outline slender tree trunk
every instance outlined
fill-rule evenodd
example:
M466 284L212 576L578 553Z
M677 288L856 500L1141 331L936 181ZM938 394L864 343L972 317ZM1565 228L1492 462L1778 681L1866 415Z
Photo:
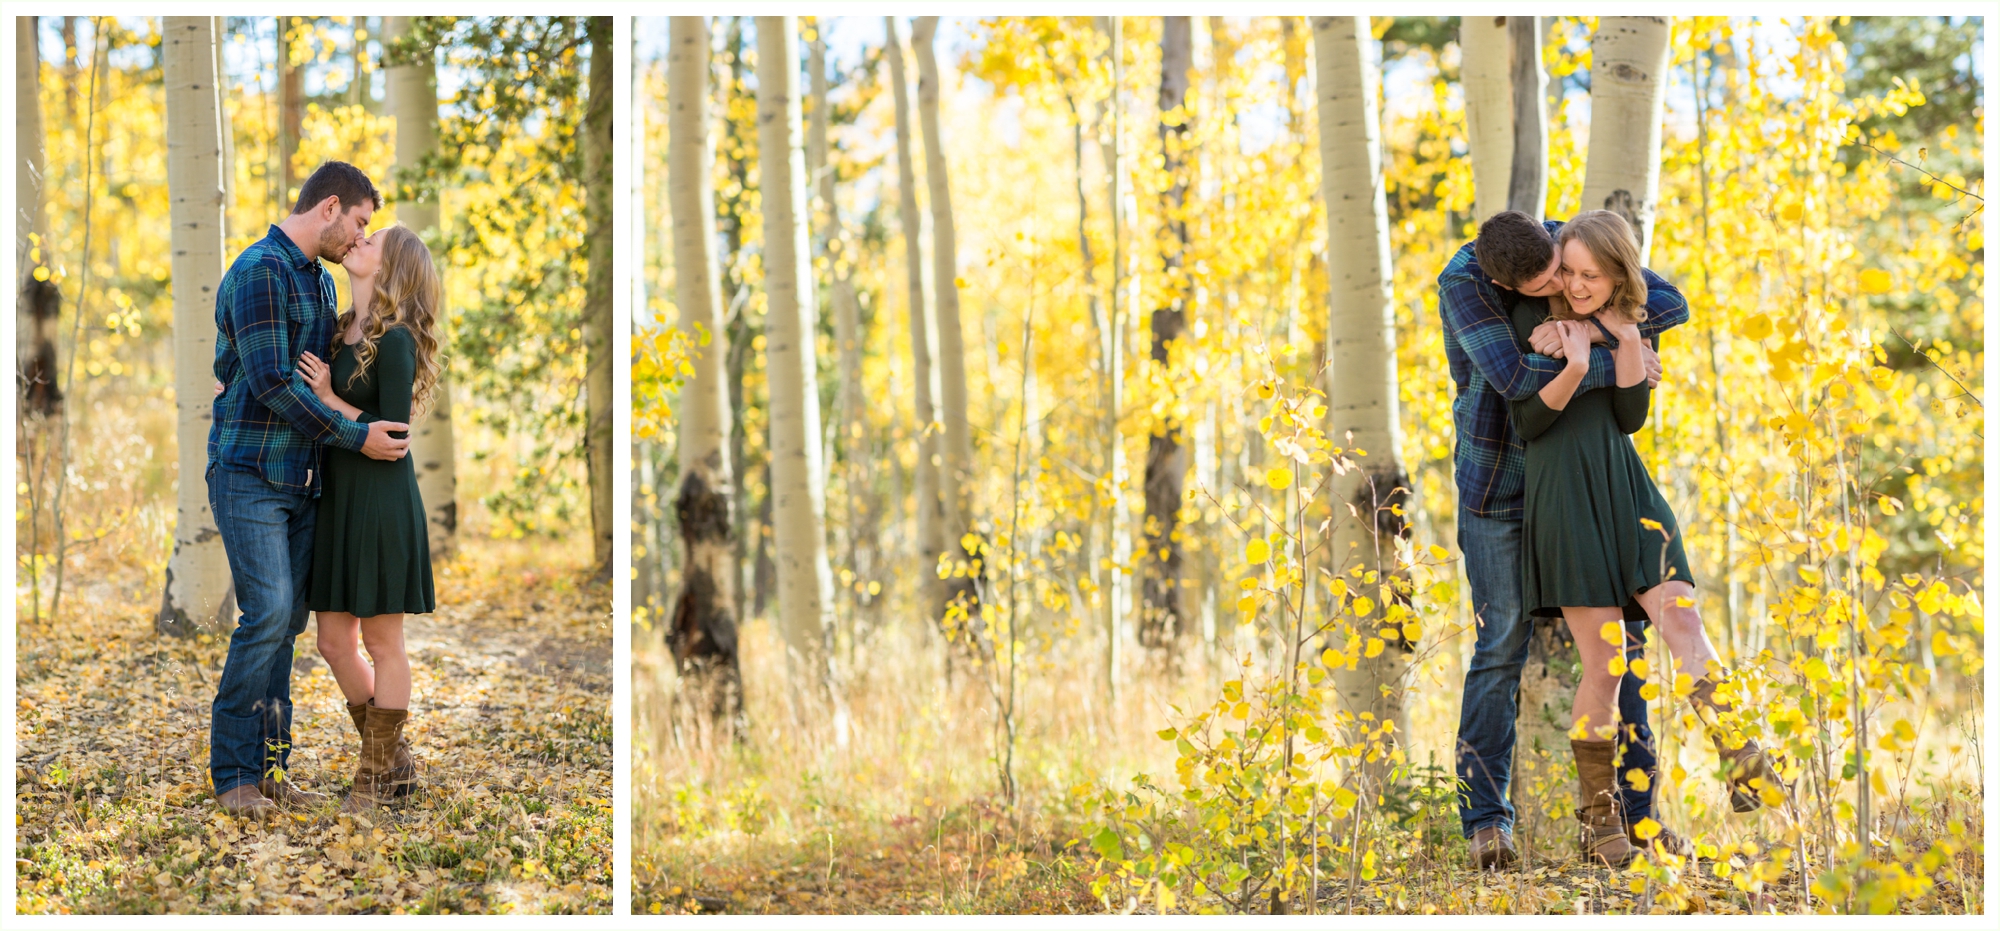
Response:
M725 328L727 347L725 351L731 409L730 458L736 479L734 508L736 561L739 574L736 587L736 618L745 618L751 591L757 591L757 614L761 614L762 592L751 584L763 581L748 574L758 564L751 559L751 539L762 543L764 519L750 508L749 478L753 467L746 453L746 437L743 414L750 404L744 379L755 334L750 315L745 312L750 294L739 267L744 245L745 198L755 187L746 155L754 146L754 131L746 131L743 123L731 117L730 99L743 88L747 71L743 16L732 16L722 42L728 62L727 79L719 86L715 103L722 118L728 179L716 218L725 250L720 257L726 291Z
M770 396L771 493L781 629L794 675L794 693L809 719L817 723L830 711L836 741L844 744L846 727L831 642L833 585L824 532L824 476L814 342L816 311L806 224L807 201L803 155L797 31L795 17L757 17L757 99L768 321L766 359Z
M585 302L581 329L586 353L586 441L596 576L608 581L612 570L612 536L616 521L613 504L612 366L621 362L613 358L612 338L615 277L613 268L612 87L615 68L611 17L590 17L586 26L591 52L588 98L580 142L584 160L585 207L589 246Z
M73 121L77 115L78 81L80 70L78 61L76 24L78 17L65 15L61 20L61 35L64 46L64 82L65 115Z
M1187 279L1183 270L1190 236L1185 212L1188 191L1187 140L1193 117L1186 98L1193 61L1192 24L1190 17L1163 17L1161 48L1161 78L1158 104L1161 115L1159 129L1167 187L1161 194L1161 228L1158 239L1168 300L1151 313L1151 363L1163 370L1171 368L1171 349L1186 330ZM1172 650L1189 626L1182 598L1184 558L1179 519L1188 465L1183 424L1176 420L1157 426L1149 438L1144 485L1145 501L1143 571L1138 633L1141 644L1154 651L1168 651L1164 659L1174 661ZM1173 385L1171 373L1164 382Z
M54 267L44 196L45 166L45 139L40 107L38 17L16 17L17 60L16 69L16 134L19 159L15 169L17 197L16 227L17 281L17 328L26 345L18 347L22 411L48 418L60 412L62 397L56 377L55 331L60 312L60 293L51 273ZM65 18L66 41L74 43L74 30Z
M1543 218L1547 196L1547 118L1546 114L1547 74L1542 65L1542 37L1541 16L1508 17L1507 28L1512 54L1510 73L1512 86L1513 116L1512 163L1507 201L1508 209L1526 213L1538 220Z
M708 340L692 363L696 372L684 390L678 444L681 484L674 503L685 551L685 565L666 636L689 692L703 700L711 723L738 741L748 738L737 649L737 571L733 515L733 471L728 440L732 421L724 362L727 351L715 241L708 87L710 37L705 17L673 17L669 19L668 79L668 179L677 302L681 311L681 329Z
M235 151L233 127L228 106L230 87L225 65L224 46L227 40L226 17L217 16L213 18L213 32L216 37L214 59L221 127L223 195L223 235L226 244L233 228L231 213L235 204Z
M834 314L834 334L838 371L834 448L829 451L829 463L837 452L841 466L847 511L844 562L848 570L860 575L872 546L861 530L872 510L864 472L859 468L866 447L862 421L863 400L860 396L861 343L858 299L852 278L853 254L836 199L836 170L832 163L828 136L832 117L829 107L825 33L828 21L816 21L809 56L812 102L807 141L807 166L824 220L823 233L818 237L820 252L827 264L830 300ZM840 600L850 604L848 624L852 624L853 605L860 601L850 587L843 587Z
M1111 567L1105 591L1106 660L1110 710L1118 707L1125 612L1128 602L1131 555L1130 524L1125 486L1128 477L1123 437L1120 424L1123 406L1124 342L1123 322L1128 274L1123 225L1127 215L1123 137L1123 104L1124 68L1121 18L1113 16L1100 19L1110 38L1113 80L1110 96L1111 140L1107 162L1112 229L1113 275L1109 325L1103 335L1107 375L1105 420L1106 468L1112 499L1106 514Z
M1480 15L1460 17L1460 44L1462 52L1461 82L1475 193L1475 218L1479 223L1507 208L1513 153L1512 45L1507 24L1509 17Z
M435 390L433 407L423 421L415 425L410 454L416 465L420 496L425 504L430 550L434 562L448 559L455 549L457 523L454 424L448 373L441 373ZM437 103L434 51L420 64L389 68L386 75L387 107L396 124L395 162L399 173L414 175L423 159L435 152L437 135ZM396 204L399 222L417 232L435 246L441 243L439 208L432 196L418 196L414 186L399 193ZM407 35L413 25L409 17L385 17L385 39L391 43Z
M223 270L222 125L215 70L213 17L166 17L162 31L167 120L176 396L179 454L174 549L167 568L162 607L156 618L156 629L181 636L222 628L234 606L228 563L209 503L206 482L206 450L213 409L214 305Z
M304 107L303 70L293 64L293 33L300 25L299 17L279 16L277 20L277 69L279 73L279 155L282 189L280 193L281 210L287 214L295 205L297 189L303 182L294 165L294 156L300 146Z
M920 602L936 610L943 589L933 570L945 548L945 532L949 524L940 485L943 461L939 431L934 427L942 421L939 380L934 361L939 353L922 252L923 215L918 206L912 139L916 130L911 117L901 23L894 17L885 17L888 56L894 96L898 169L899 215L905 244L910 336L913 365L915 431L918 447L916 478Z
M932 226L932 251L938 378L941 390L943 469L941 473L941 494L947 514L946 543L955 558L967 558L961 549L949 545L958 536L971 530L973 472L964 345L957 280L955 222L945 154L942 149L939 109L940 79L933 46L938 17L916 17L910 39L918 64L918 108L925 149L925 169Z
M1657 208L1664 104L1670 55L1671 17L1600 17L1592 38L1590 141L1581 202L1584 209L1607 209L1623 215L1639 238L1641 262L1645 261Z
M1381 573L1385 580L1396 572L1397 545L1409 536L1406 518L1394 510L1409 505L1408 480L1400 461L1401 443L1387 217L1377 106L1379 71L1369 66L1365 43L1372 41L1367 17L1319 17L1313 19L1321 167L1321 193L1326 206L1329 289L1327 401L1329 437L1336 447L1367 452L1353 469L1335 472L1329 493L1335 509L1330 571L1342 573L1356 566ZM1409 733L1402 692L1409 659L1407 644L1392 643L1377 656L1336 672L1335 682L1353 712L1372 711L1378 720L1395 721L1398 733ZM1381 593L1363 591L1385 607L1396 599L1386 587ZM1372 628L1373 618L1358 622Z

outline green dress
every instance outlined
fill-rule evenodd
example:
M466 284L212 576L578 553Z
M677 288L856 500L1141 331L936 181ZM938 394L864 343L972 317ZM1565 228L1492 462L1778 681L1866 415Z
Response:
M1611 387L1580 392L1560 411L1551 410L1537 394L1510 403L1512 421L1525 446L1525 480L1523 514L1523 603L1534 616L1562 617L1561 607L1621 607L1627 619L1644 620L1633 597L1665 580L1692 581L1675 518L1628 437L1644 426L1650 404L1650 387L1643 381L1629 388ZM1509 313L1522 345L1546 315L1543 301L1521 301ZM1643 526L1642 519L1658 522L1660 530Z
M318 512L308 604L313 611L341 611L361 617L400 613L421 614L435 610L425 510L418 489L413 456L385 462L349 450L328 447ZM388 329L378 341L376 356L365 375L349 384L359 364L352 346L336 343L331 364L333 389L339 397L363 411L360 422L410 422L417 350L414 337L401 326Z

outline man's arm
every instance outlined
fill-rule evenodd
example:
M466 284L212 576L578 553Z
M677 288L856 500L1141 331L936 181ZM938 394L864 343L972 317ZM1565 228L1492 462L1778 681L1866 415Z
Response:
M1483 376L1509 401L1519 401L1537 393L1563 370L1564 363L1541 353L1523 353L1496 289L1477 275L1447 275L1440 279L1440 310L1445 323ZM1581 392L1615 383L1615 366L1609 349L1593 346L1589 371L1577 389Z
M338 416L323 404L297 376L293 367L294 348L289 345L288 323L278 273L260 265L246 269L247 277L234 291L233 298L224 310L232 325L238 357L252 397L272 410L312 440L359 452L368 438L368 426Z
M1673 284L1649 269L1641 269L1648 288L1648 294L1645 306L1648 318L1639 325L1642 334L1655 342L1662 332L1685 323L1690 319L1690 311L1684 295Z

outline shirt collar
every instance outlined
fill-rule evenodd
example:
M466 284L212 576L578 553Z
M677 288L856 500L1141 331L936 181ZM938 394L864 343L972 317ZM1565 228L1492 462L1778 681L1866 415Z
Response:
M307 257L292 239L279 226L272 224L269 229L268 237L284 255L293 267L301 269L318 266L317 260Z

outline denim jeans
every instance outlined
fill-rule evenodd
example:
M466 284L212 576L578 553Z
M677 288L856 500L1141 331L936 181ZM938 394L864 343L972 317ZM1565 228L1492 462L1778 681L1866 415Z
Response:
M1456 763L1462 833L1469 838L1477 829L1496 824L1511 832L1515 812L1508 795L1516 734L1519 684L1527 656L1532 619L1526 613L1521 594L1522 521L1479 517L1460 509L1458 535L1476 620L1476 639L1463 690ZM1652 733L1648 725L1646 700L1639 693L1644 681L1628 670L1620 683L1619 700L1621 761L1619 767L1623 814L1629 824L1651 815L1655 778L1643 792L1629 785L1621 774L1635 768L1651 773L1656 765ZM1627 663L1644 655L1643 622L1627 621ZM1558 619L1544 619L1541 623L1563 623Z
M290 689L295 638L306 629L308 617L306 602L318 503L309 495L282 491L254 473L211 466L208 472L209 500L229 563L241 615L231 635L228 652L211 711L211 779L217 796L244 784L253 784L288 764L291 739Z

